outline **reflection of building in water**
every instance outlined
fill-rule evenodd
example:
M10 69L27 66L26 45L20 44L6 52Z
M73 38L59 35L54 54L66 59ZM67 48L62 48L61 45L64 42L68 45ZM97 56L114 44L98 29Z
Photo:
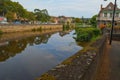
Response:
M36 37L37 36L29 37L24 39L11 41L4 45L1 45L0 48L0 62L4 61L10 58L10 57L14 57L15 55L20 53L26 48L28 44L32 46L33 45L40 45L41 43L45 43L43 44L47 43L49 38L50 38L51 34L47 34L45 35L38 36Z
M51 34L47 34L45 35L39 36L34 39L34 41L36 45L39 44L44 43L45 45L48 41L48 40L51 36Z
M69 34L70 31L60 31L59 34L61 37L65 36L65 35Z
M8 42L2 42L1 44L0 42L0 46L3 46L8 44Z

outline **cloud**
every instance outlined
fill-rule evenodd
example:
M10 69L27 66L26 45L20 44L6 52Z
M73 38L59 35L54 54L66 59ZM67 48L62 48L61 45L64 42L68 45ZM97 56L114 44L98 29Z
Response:
M20 2L26 9L27 9L31 11L32 11L36 8L42 9L46 9L45 8L49 11L50 15L56 15L56 16L60 15L71 16L82 17L82 16L86 17L90 17L98 13L100 9L100 5L103 4L103 6L105 6L110 2L114 2L114 0L110 0L106 1L102 0L13 0L16 1ZM120 1L118 1L117 4L120 4Z

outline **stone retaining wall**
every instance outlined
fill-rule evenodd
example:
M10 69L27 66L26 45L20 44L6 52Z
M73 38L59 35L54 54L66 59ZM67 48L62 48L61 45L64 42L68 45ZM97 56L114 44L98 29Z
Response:
M107 41L106 43L107 39L107 35L103 35L103 37L95 42L95 43L92 44L93 47L96 47L96 55L92 60L92 62L89 66L84 75L81 79L82 80L95 80L95 78L98 68L100 65L101 60L103 56L104 50L106 46Z
M53 29L49 30L37 31L33 32L35 31L23 32L17 32L11 33L7 33L0 35L0 44L5 42L8 41L16 40L26 38L33 36L37 36L42 35L54 33L62 31L62 29Z
M0 30L5 33L14 32L18 32L27 31L31 31L33 29L39 29L37 28L46 29L57 29L62 28L62 25L61 24L51 25L26 25L20 24L22 25L0 25Z

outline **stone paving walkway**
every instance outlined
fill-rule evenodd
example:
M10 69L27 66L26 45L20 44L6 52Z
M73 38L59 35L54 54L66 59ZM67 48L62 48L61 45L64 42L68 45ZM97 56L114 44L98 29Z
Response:
M113 44L109 45L109 40L106 44L106 49L105 47L104 53L101 59L100 65L99 65L97 73L94 80L120 80L120 41L112 41L112 43Z
M120 80L120 41L112 41L112 43L110 51L110 80Z

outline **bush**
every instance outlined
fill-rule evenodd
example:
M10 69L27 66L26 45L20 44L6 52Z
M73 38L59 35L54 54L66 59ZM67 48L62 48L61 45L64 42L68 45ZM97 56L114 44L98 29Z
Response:
M82 28L78 27L74 30L76 30L76 36L77 34L76 39L78 41L91 41L93 37L94 38L98 36L99 34L100 36L100 30L99 30L96 28Z
M38 31L42 32L40 31L42 31L42 27L40 27L36 29L34 27L32 30L33 32Z
M3 33L0 29L0 35Z
M70 30L70 26L71 27L69 23L65 24L63 24L63 31Z
M35 32L36 30L34 27L31 31Z
M42 31L42 27L40 27L36 30L38 31Z

